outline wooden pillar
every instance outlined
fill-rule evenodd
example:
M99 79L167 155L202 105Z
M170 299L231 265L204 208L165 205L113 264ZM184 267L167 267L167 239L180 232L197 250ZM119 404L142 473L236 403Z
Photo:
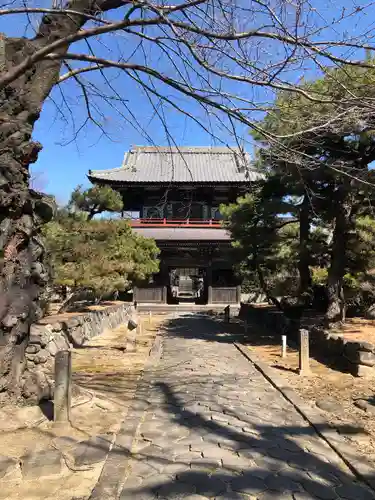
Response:
M212 304L212 263L210 260L207 267L207 304Z
M236 288L236 298L237 304L240 304L241 300L241 285L237 285Z
M162 298L161 302L164 304L168 303L167 302L168 282L169 277L168 274L168 269L165 261L163 260L162 260L160 266L161 264L161 268L162 288Z

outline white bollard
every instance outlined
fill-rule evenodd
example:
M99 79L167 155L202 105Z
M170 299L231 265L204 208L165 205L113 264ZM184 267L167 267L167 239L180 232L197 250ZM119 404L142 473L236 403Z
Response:
M287 337L286 335L282 335L282 352L281 354L282 358L286 358L287 354Z
M153 312L149 311L149 324L151 324L152 320L152 313Z

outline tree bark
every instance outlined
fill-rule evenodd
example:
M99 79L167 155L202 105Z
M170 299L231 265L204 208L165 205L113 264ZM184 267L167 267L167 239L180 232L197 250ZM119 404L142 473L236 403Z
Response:
M349 232L351 228L351 210L350 185L344 184L337 189L334 208L335 212L335 221L332 244L331 257L331 261L328 273L327 291L328 295L328 306L326 314L326 321L329 325L336 323L343 322L345 318L345 300L343 290L343 279L346 267L346 249Z
M309 198L305 195L299 213L299 230L300 234L299 249L299 259L298 266L300 278L299 291L300 296L308 291L312 283L310 270L309 266L310 262L310 254L308 244L309 244L310 228Z
M49 389L48 384L43 376L26 365L25 352L28 342L30 324L41 317L40 296L49 279L48 267L43 243L40 233L41 225L52 218L54 211L54 201L50 198L29 189L29 165L37 160L41 145L31 139L34 124L38 118L41 104L46 96L45 82L37 86L33 80L35 72L33 68L0 92L0 288L0 392L5 392L9 395L39 398L45 396ZM24 39L5 39L5 69L9 69L35 50L33 44ZM24 371L29 368L29 374Z
M31 138L34 125L38 118L44 101L59 78L61 60L40 60L0 90L0 395L31 398L36 401L49 395L50 388L45 375L27 362L25 354L29 339L30 325L42 316L41 295L49 279L48 266L40 230L43 224L52 219L55 207L52 199L29 189L29 165L36 161L42 146ZM0 74L6 74L42 47L78 31L85 22L84 16L58 14L44 16L35 39L0 37ZM91 12L124 5L116 0L102 4L88 0L72 0L66 7L79 12ZM56 51L63 55L69 49L67 44Z
M278 310L283 311L283 309L279 300L270 293L266 284L264 277L263 272L261 268L258 264L255 264L255 268L257 273L260 286L267 298L267 300L277 307Z

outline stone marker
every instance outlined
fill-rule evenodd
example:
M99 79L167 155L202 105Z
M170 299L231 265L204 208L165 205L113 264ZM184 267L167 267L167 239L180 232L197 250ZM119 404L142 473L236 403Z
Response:
M71 352L67 350L58 351L55 356L55 379L54 402L54 422L68 422L70 418L71 392Z
M304 329L300 329L299 332L299 375L310 375L309 356L309 334L308 330Z
M282 335L282 352L281 354L282 358L286 358L287 352L287 337L286 335Z

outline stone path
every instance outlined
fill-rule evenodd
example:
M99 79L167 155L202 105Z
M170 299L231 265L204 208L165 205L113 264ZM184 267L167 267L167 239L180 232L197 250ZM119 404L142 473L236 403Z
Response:
M220 332L221 326L208 319L195 317L182 317L171 320L171 326L163 341L163 352L159 363L152 371L148 400L149 406L138 429L138 436L120 498L143 500L157 498L203 500L207 498L224 499L328 499L366 500L375 498L374 492L356 480L347 467L304 420L292 405L286 401Z

